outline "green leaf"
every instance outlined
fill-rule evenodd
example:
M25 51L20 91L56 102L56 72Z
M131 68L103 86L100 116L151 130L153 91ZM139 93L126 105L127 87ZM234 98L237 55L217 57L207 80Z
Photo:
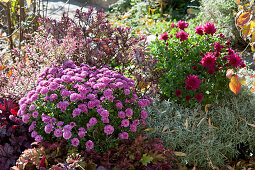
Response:
M147 154L143 154L143 156L140 161L144 166L148 166L146 165L151 162L153 159L151 156L147 156Z

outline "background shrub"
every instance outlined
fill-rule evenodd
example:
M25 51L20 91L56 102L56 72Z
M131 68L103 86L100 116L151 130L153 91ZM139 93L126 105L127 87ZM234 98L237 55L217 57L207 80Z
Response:
M255 140L254 136L255 130L253 127L248 124L254 124L255 120L254 115L254 95L249 92L247 88L244 88L239 95L232 95L228 98L221 100L216 99L214 104L205 113L204 109L199 106L191 109L168 101L156 102L148 108L149 117L146 124L152 129L145 134L150 138L159 138L164 141L164 146L174 151L178 151L188 154L184 157L179 157L183 164L186 164L186 161L190 163L196 164L200 167L222 166L225 160L232 160L241 155L246 155L246 159L249 159L249 153L254 152ZM242 145L246 145L246 148L238 149L238 146Z
M238 11L238 5L237 5L235 0L221 0L217 1L213 0L201 0L200 11L200 15L199 13L198 18L203 22L209 21L213 21L216 25L217 29L225 35L234 44L231 44L235 47L243 48L244 46L248 44L241 38L240 33L237 29L235 25L235 18L234 14Z

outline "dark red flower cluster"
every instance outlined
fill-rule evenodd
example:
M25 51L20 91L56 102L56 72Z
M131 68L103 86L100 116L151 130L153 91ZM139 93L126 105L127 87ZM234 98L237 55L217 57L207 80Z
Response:
M177 22L177 27L181 29L182 30L183 30L188 27L189 23L184 22L186 21L181 21L181 20Z
M180 41L184 41L188 39L188 36L189 34L181 30L181 32L180 30L177 34L176 32L176 38L180 39Z

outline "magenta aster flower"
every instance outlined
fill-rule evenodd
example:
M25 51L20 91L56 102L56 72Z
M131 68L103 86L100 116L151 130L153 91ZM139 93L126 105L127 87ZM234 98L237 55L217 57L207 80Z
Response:
M205 68L209 68L209 69L214 67L217 60L217 58L212 54L214 53L207 53L202 59L200 62L201 62L202 66L207 67Z
M234 54L233 54L228 57L229 63L228 64L233 66L235 68L241 65L242 61L242 59L240 58L241 57L236 54L238 53Z
M118 117L121 118L125 118L125 112L121 111L118 112Z
M53 91L57 90L59 88L59 84L55 82L51 82L49 86L49 89Z
M53 125L51 124L47 124L44 129L47 134L50 134L53 129Z
M37 135L35 138L36 143L37 142L41 142L43 139L44 138L40 135Z
M31 134L31 137L34 138L37 136L37 132L35 131L34 130Z
M70 96L70 101L73 101L71 102L75 101L80 100L80 94L74 93L73 92Z
M169 38L166 32L165 33L160 35L160 39L158 40L162 40L167 41L168 37Z
M123 119L121 122L121 126L126 127L130 126L129 125L129 120L127 119Z
M57 99L58 97L58 95L56 94L51 94L50 97L50 101L53 101Z
M85 135L85 131L79 131L78 134L78 136L82 138L85 137L86 133Z
M33 118L37 118L39 114L38 111L34 111L32 114Z
M133 124L131 126L130 124L130 129L132 132L136 132L137 130L137 126Z
M89 123L92 127L93 126L97 124L97 119L95 117L91 117L93 118L90 118Z
M124 111L126 111L126 116L128 117L132 117L133 114L133 110L130 108L128 108Z
M203 98L203 97L202 93L200 93L195 96L194 97L200 104L201 102Z
M122 109L123 107L123 105L120 101L116 103L116 107L119 109Z
M40 93L44 95L48 93L49 91L50 90L46 87L42 87L40 91Z
M63 138L66 139L70 139L72 135L71 131L64 131L63 134Z
M180 30L177 34L176 32L176 38L180 39L180 41L184 41L188 39L188 36L189 34L181 30L181 32Z
M61 137L62 135L62 130L60 129L55 129L54 133L55 137Z
M106 125L104 128L104 132L108 135L112 134L114 131L114 127L111 125Z
M181 20L177 22L177 27L178 27L182 30L183 30L188 27L189 23L184 22L186 21L181 21Z
M77 147L79 144L79 139L78 138L74 138L72 139L71 140L72 146Z
M88 140L85 145L86 145L86 149L90 150L94 147L94 143L90 140Z
M194 91L201 86L200 85L201 80L197 78L199 77L196 75L188 75L186 81L186 86L187 90L194 90Z
M146 119L148 116L147 112L144 110L142 110L141 113L141 117L142 119Z
M213 23L207 22L206 22L203 28L204 28L204 32L207 34L211 34L213 37L213 35L216 31L216 29Z
M113 92L111 89L107 89L103 91L105 92L103 93L105 97L107 97L112 96Z
M123 132L119 134L119 138L122 139L128 139L129 138L129 134L127 132Z

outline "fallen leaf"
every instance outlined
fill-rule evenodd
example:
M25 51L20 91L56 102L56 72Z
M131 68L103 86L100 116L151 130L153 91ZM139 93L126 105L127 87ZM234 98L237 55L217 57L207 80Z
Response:
M255 127L255 124L253 124L247 123L247 125L254 127Z
M188 119L186 119L185 123L185 127L188 128Z
M172 152L177 156L187 156L187 154L182 152Z
M241 87L241 83L239 81L238 75L235 75L234 77L233 75L229 84L229 87L232 92L236 94L238 94L240 91Z
M198 128L199 126L205 118L205 117L201 119L197 126Z
M162 133L164 133L169 127L170 126L166 125L163 127Z
M232 75L234 74L234 70L232 69L228 69L226 73L226 77L229 79L231 79Z
M206 104L205 107L205 112L207 113L208 112L208 108L209 108L213 105L209 104Z
M242 14L238 17L236 25L237 24L239 26L245 25L245 24L249 22L251 18L251 14L248 12L246 12Z

